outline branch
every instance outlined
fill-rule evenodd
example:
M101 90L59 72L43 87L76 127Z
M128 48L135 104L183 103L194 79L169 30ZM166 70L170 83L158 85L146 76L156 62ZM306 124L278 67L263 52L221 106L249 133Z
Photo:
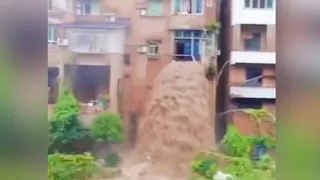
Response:
M227 66L228 65L229 65L230 60L229 60L225 62L222 67L218 73L218 75L216 77L216 83L217 81L216 86L217 86L219 82L221 76L224 70Z
M246 108L242 108L244 109L230 109L230 110L217 114L220 116L228 113L237 112L241 112L251 115L248 111L252 109ZM271 119L271 121L269 118L265 119L273 124L277 123L276 122L276 118L274 114L268 111L266 111L268 115Z

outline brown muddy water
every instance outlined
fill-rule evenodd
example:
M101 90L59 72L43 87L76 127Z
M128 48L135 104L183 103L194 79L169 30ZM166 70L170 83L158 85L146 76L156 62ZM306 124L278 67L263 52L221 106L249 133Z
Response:
M126 177L131 176L131 179L165 179L170 180L187 179L191 172L191 163L197 154L198 149L207 150L214 148L214 128L212 119L209 112L213 110L209 102L209 83L206 77L206 71L204 65L194 62L172 62L165 67L159 74L155 82L152 94L148 105L146 114L139 124L138 136L136 148L129 157L124 157L123 168L126 173Z

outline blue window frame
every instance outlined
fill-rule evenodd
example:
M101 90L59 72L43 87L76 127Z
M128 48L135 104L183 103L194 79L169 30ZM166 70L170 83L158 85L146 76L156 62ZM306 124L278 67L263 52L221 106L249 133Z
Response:
M201 57L200 52L200 42L203 38L203 32L200 30L189 30L185 31L181 30L179 30L174 32L174 53L177 60L188 61L192 61L194 56L195 60L199 61Z

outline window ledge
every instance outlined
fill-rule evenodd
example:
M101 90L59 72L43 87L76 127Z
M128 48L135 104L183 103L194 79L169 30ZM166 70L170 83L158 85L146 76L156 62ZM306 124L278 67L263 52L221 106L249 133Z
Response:
M148 59L160 59L160 55L151 55L147 54Z
M205 14L203 13L173 13L170 15L175 16L181 16L179 15L184 16L188 15L195 16L201 16Z
M162 18L167 16L164 15L140 15L141 17L152 18Z

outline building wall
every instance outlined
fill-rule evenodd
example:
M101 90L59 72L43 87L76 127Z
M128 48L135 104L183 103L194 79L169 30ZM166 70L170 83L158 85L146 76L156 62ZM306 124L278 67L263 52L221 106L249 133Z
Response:
M275 54L276 42L276 36L275 31L276 27L275 12L275 0L274 3L274 8L270 9L259 9L245 8L244 1L234 0L230 0L231 4L230 10L231 18L230 34L231 42L231 47L230 51L238 52L239 57L232 57L238 62L235 64L230 64L229 69L230 74L229 81L230 87L235 86L245 86L243 82L246 82L246 66L254 64L263 68L262 76L262 88L276 88L276 67L274 59L275 59ZM255 125L248 114L238 112L230 114L232 121L244 134L251 135L254 133ZM261 32L261 39L260 43L261 50L252 54L247 54L245 57L245 53L252 53L245 50L244 39L250 37L255 32ZM265 108L275 115L275 101L264 99L255 99L263 103L262 108ZM263 127L263 132L267 133L267 129L271 129L272 133L275 134L275 128L269 124L265 124ZM235 101L230 102L232 108L238 108L240 104ZM258 58L258 60L248 60L249 57ZM247 100L245 98L237 97L243 100ZM240 57L240 52L244 54ZM236 56L236 53L232 54ZM255 98L249 98L250 100Z

